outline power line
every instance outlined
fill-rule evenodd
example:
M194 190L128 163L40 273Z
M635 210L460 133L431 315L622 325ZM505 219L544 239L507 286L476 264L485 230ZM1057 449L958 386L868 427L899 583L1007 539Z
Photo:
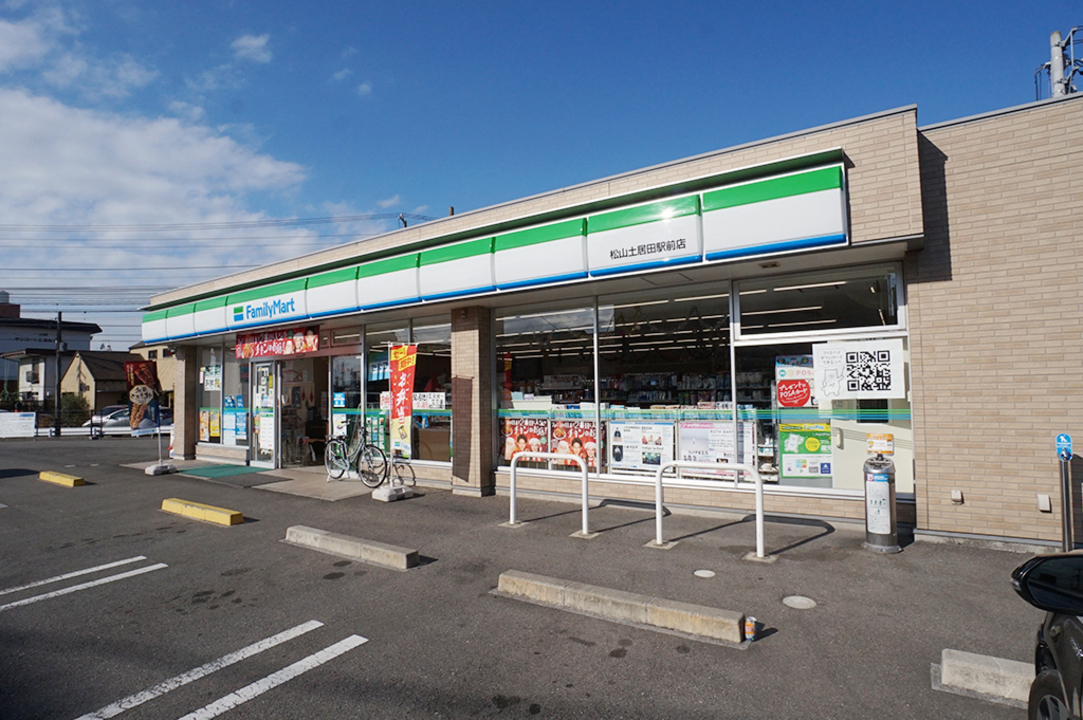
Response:
M423 222L436 219L427 216L405 213L376 213L363 215L281 220L191 223L104 225L79 224L75 225L42 225L0 224L0 231L21 232L156 232L175 230L195 230L276 227L293 227L324 224L337 224L392 219L396 220L402 217Z

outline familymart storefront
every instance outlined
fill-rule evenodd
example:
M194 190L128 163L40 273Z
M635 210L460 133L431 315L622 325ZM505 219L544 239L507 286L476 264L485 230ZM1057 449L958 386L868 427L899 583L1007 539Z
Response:
M537 199L521 200L523 213L508 219L507 206L454 217L302 259L309 272L287 274L272 267L165 295L143 320L144 342L183 345L191 390L181 412L192 431L182 444L187 455L233 454L236 461L282 466L319 463L322 438L361 423L388 449L416 468L418 480L485 495L508 484L508 466L518 451L578 454L590 466L592 494L602 498L650 499L654 471L669 460L754 464L767 481L778 511L860 518L864 464L870 439L894 453L899 496L905 507L913 492L913 448L908 381L908 331L902 267L907 238L857 244L851 229L851 192L844 152L831 149L731 171L689 178L613 197L610 189L554 210L531 212ZM751 506L751 487L714 471L685 471L673 480L666 499L678 504L744 509ZM409 442L390 433L390 352L403 345L417 348ZM521 461L520 487L529 492L559 496L579 493L575 466Z

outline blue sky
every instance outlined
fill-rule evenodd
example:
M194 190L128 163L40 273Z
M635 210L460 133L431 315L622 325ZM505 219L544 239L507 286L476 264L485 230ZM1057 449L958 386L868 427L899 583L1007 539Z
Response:
M436 217L481 207L707 151L915 103L920 126L1032 102L1035 70L1049 59L1048 34L1083 24L1083 1L1011 2L602 2L245 2L109 0L13 1L0 4L0 194L0 285L27 314L98 322L106 331L94 342L120 349L138 340L138 312L155 288L169 288L392 229L393 218L292 226L213 228L205 224L406 214ZM196 226L166 230L147 226L179 223Z

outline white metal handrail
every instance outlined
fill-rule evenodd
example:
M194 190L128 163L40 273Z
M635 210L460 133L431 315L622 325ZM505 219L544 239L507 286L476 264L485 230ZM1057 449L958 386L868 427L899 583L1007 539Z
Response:
M552 460L573 461L580 466L582 474L582 535L589 535L588 510L588 472L586 463L580 456L564 453L552 453L524 451L516 453L511 462L510 477L510 514L509 525L516 525L516 474L517 464L520 459L537 460Z
M764 542L764 518L763 481L757 469L752 465L733 463L726 464L688 461L671 461L661 465L656 472L655 484L656 524L656 545L663 545L663 474L670 468L684 468L734 472L735 480L743 472L751 475L755 482L756 530L757 557L761 558L765 557Z

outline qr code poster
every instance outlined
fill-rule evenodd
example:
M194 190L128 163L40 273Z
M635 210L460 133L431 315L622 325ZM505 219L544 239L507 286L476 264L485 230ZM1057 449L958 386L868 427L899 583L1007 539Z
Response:
M818 397L827 400L858 399L905 399L905 385L903 343L901 339L882 340L815 344L813 348L814 356L815 385Z

